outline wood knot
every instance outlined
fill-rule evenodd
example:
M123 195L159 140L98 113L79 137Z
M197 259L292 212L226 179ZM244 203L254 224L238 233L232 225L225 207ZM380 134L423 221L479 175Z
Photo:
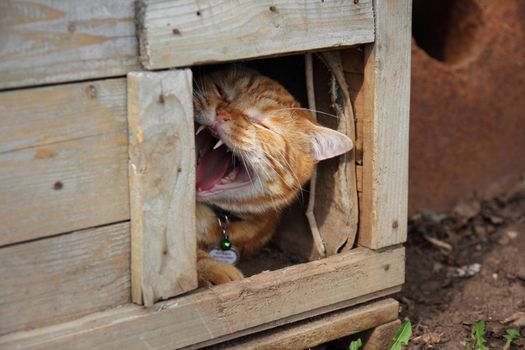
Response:
M61 181L58 181L54 183L53 188L54 190L58 190L57 191L62 189L64 185L63 184Z
M96 98L97 96L97 90L95 86L93 85L89 85L86 89L88 96L92 98Z
M202 15L201 11L196 11L196 15L199 16L201 16Z
M277 12L277 7L273 5L269 7L269 10L272 12Z
M74 33L76 30L76 24L73 22L69 22L67 26L67 30L71 33Z
M164 104L165 102L165 98L163 94L162 93L159 97L158 101L160 104Z
M173 28L172 31L173 35L181 35L181 31L177 28Z
M399 226L398 220L394 220L392 224L392 228L395 229L397 229Z

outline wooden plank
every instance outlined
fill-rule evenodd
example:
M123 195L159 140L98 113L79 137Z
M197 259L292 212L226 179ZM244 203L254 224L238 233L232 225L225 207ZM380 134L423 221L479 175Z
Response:
M381 325L397 318L399 306L397 301L390 299L385 299L357 307L338 311L302 321L243 338L239 340L217 345L212 349L249 350L268 350L277 349L298 350L307 349L318 345ZM374 348L378 350L387 348Z
M358 220L359 210L358 206L355 153L353 149L345 154L333 159L328 160L319 164L319 181L324 184L318 187L315 212L320 224L320 230L326 246L327 254L332 255L344 250L353 249L358 227ZM344 74L340 52L323 52L321 58L330 72L330 76L327 82L318 81L319 90L328 89L325 93L329 105L324 107L331 115L320 115L319 119L323 124L331 127L347 135L355 145L356 136L354 115L348 87ZM326 67L319 67L325 71Z
M214 345L219 343L246 336L255 333L261 332L270 329L279 327L308 318L339 310L368 302L372 300L377 300L381 298L401 292L401 286L397 286L361 296L360 297L344 301L317 309L311 310L275 321L240 331L193 345L182 348L185 350L190 350L201 349L202 347Z
M362 350L367 350L388 349L398 329L401 324L401 320L395 320L382 325L377 327L368 334L364 336L363 341L364 345Z
M71 233L18 245L0 248L0 335L19 330L47 326L73 319L98 311L130 302L130 245L129 222Z
M139 31L141 62L148 69L186 66L208 62L220 62L324 48L344 46L374 41L372 0L350 1L304 1L300 2L289 0L236 1L220 0L206 3L189 0L176 1L156 0L142 0L139 21L141 27Z
M195 208L195 158L192 80L191 69L152 73L141 72L128 74L128 97L129 145L130 165L129 170L131 214L132 254L132 298L135 303L151 306L154 302L177 295L197 287Z
M0 88L8 88L94 78L125 75L129 70L139 70L134 20L134 0L109 1L103 0L93 0L89 1L77 0L60 1L56 0L11 0L0 2L0 65Z
M374 0L374 5L376 20L376 43L367 47L365 64L364 95L367 112L364 121L363 187L362 228L359 238L359 244L376 249L406 241L406 229L408 182L408 138L409 116L410 79L411 11L411 0L392 1L388 0Z
M127 138L126 83L125 78L0 93L0 185L0 245L8 244L129 219L129 208L127 174Z
M249 330L279 320L293 317L295 321L308 317L333 310L326 310L328 306L341 307L340 302L348 306L356 302L363 302L363 296L398 287L404 281L404 249L400 247L380 253L360 248L321 260L289 267L276 271L259 274L235 283L225 284L160 303L149 309L129 306L95 315L52 328L12 334L0 339L0 349L78 349L82 348L113 349L172 349L191 345L233 334L242 330Z

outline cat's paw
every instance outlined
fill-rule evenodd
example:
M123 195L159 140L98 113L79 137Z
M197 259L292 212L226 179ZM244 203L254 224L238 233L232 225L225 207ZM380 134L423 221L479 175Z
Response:
M232 281L239 280L243 278L241 271L232 265L223 263L216 261L211 258L204 259L200 259L198 262L198 272L199 286L208 286L221 284L226 283Z

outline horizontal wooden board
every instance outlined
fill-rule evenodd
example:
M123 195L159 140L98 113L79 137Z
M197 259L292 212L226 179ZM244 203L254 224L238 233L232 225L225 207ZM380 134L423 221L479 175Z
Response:
M65 1L49 0L11 0L0 2L0 77L0 88L7 88L112 76L124 75L129 71L139 69L134 20L134 0L109 1L103 0L69 0Z
M129 219L127 111L126 104L126 79L113 79L109 80L56 86L43 88L5 92L0 94L0 185L0 246L47 236Z
M0 349L83 349L87 348L108 349L172 349L201 343L211 339L219 342L223 336L233 334L242 330L254 331L259 327L277 320L293 317L295 321L312 316L333 310L326 310L330 305L340 308L340 303L350 304L366 301L362 297L399 286L404 280L404 247L378 253L364 248L357 248L352 251L320 260L285 268L274 272L262 273L240 281L222 285L156 304L154 308L147 309L132 305L94 315L51 328L11 334L0 338Z
M0 334L26 329L47 326L80 317L87 314L130 302L130 244L129 223L121 223L72 233L27 243L0 248Z
M397 318L399 306L398 302L392 299L385 299L357 307L337 311L267 331L237 340L214 346L213 349L245 350L272 350L276 349L299 350L306 349L337 339L382 325Z
M196 2L192 0L142 0L139 18L139 32L141 61L147 69L154 69L185 66L210 62L220 62L318 49L351 45L372 42L374 37L372 0L348 1L343 0L329 1L302 1L288 0L236 1L222 0L210 2Z

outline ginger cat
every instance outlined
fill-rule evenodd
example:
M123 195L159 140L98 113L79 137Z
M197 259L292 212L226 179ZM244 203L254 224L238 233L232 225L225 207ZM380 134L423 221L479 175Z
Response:
M319 161L345 153L352 148L352 141L346 136L334 130L320 126L282 85L250 69L238 66L231 66L226 69L195 77L194 110L198 125L196 140L197 164L196 172L197 202L196 210L198 249L197 255L199 285L212 285L240 279L244 276L236 267L210 255L230 248L244 256L252 255L271 239L277 225L282 209L297 197L302 187L310 178L315 165ZM231 218L227 224L223 212Z

